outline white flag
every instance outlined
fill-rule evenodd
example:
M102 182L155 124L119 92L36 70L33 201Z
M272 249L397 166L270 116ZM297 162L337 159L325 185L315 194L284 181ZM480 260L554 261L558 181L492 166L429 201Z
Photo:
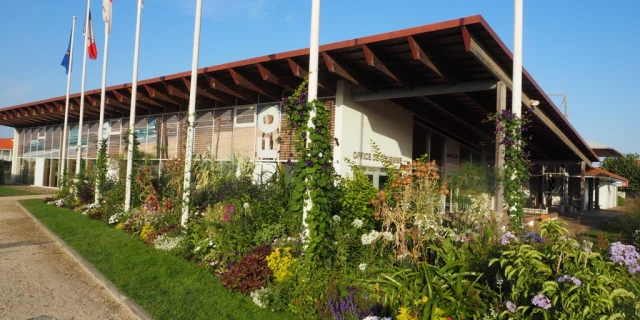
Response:
M112 0L103 0L103 6L102 11L103 15L103 19L105 22L105 32L110 34L111 30L112 14L112 9L113 3L112 5Z

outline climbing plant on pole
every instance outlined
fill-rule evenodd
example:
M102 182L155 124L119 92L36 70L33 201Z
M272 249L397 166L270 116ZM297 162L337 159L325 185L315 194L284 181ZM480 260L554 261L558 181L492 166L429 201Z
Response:
M289 154L288 163L293 165L292 172L295 178L295 186L292 194L291 209L292 213L302 215L304 202L310 199L312 203L312 207L308 214L306 222L309 232L305 256L314 261L326 256L331 252L330 246L333 233L331 227L331 200L334 188L334 169L332 163L333 159L331 142L334 141L330 131L331 109L319 100L307 101L307 82L305 81L291 96L282 100L282 106L288 120L288 129L292 136L295 151ZM315 117L311 119L314 127L308 125L310 112L314 107L316 111Z

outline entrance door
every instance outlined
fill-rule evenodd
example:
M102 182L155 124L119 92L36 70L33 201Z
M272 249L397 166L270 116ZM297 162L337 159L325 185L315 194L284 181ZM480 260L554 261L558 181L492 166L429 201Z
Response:
M35 166L34 183L32 183L36 186L43 186L43 180L45 172L45 159L43 158L38 158L36 159L35 160ZM48 171L46 174L49 175Z

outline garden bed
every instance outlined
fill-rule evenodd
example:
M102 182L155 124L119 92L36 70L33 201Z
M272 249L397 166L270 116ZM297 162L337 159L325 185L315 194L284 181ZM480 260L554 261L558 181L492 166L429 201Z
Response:
M39 200L26 200L21 202L32 214L81 255L124 293L137 303L156 319L211 319L215 318L234 319L289 319L289 315L258 308L249 297L224 289L219 280L209 272L191 263L169 253L157 250L146 245L136 237L94 220L89 219L71 210L48 205Z

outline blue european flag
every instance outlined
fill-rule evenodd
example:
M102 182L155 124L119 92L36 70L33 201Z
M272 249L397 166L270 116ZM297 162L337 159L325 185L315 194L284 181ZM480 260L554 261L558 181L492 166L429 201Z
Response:
M66 68L65 74L68 74L69 72L70 66L69 61L70 63L71 45L71 35L70 38L67 50L62 60L61 65Z

